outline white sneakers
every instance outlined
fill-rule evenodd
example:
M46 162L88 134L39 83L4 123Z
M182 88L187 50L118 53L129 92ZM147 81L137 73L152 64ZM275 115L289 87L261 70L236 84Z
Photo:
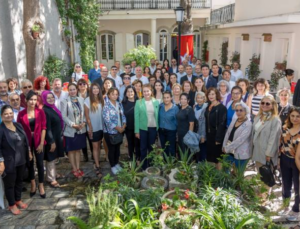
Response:
M120 171L122 170L122 167L118 164L116 165L115 166L111 168L112 173L115 175Z

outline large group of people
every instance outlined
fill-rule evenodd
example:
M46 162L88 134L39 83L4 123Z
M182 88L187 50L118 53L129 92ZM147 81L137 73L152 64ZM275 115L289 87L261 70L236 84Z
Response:
M31 183L30 197L34 197L38 188L41 199L46 197L44 178L54 188L60 186L57 179L65 174L56 173L56 163L59 158L67 156L72 168L71 173L78 179L85 175L81 167L81 151L85 161L89 160L87 144L89 145L96 175L102 177L99 161L100 150L103 144L106 159L110 164L112 173L116 174L123 169L120 164L120 147L125 136L127 140L128 156L131 160L134 156L142 165L143 171L151 165L147 156L156 142L170 156L179 157L179 151L189 151L189 146L184 140L186 134L192 132L198 134L200 151L194 154L196 162L208 161L215 164L216 169L221 169L221 162L222 157L238 169L244 170L249 160L253 161L258 169L269 161L281 168L283 184L282 194L284 199L290 198L293 184L296 197L292 211L299 212L299 186L300 148L297 147L300 140L300 109L289 102L291 96L290 87L294 71L286 69L286 79L281 80L276 96L269 93L269 85L267 80L260 78L253 83L253 90L250 90L250 83L239 69L239 63L235 62L232 70L230 65L226 65L224 70L218 65L217 60L212 60L211 67L195 57L192 62L186 61L178 65L176 59L166 60L161 63L151 58L149 67L137 66L136 61L124 65L124 72L118 60L109 70L106 66L99 66L99 62L95 60L86 80L80 64L76 62L67 91L62 91L62 81L58 78L50 83L47 77L39 76L32 82L26 79L22 81L19 89L17 80L12 78L5 81L0 81L0 102L2 122L0 128L0 174L3 180L10 211L14 214L21 214L20 209L26 209L27 205L21 199L23 177L26 169ZM38 172L38 185L35 176L35 164ZM44 177L44 160L46 172Z

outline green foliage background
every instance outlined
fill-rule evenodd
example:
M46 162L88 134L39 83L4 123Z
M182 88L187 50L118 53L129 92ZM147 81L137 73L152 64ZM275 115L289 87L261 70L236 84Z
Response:
M77 32L75 36L76 41L80 43L80 50L79 54L81 59L81 65L84 72L88 72L89 69L92 68L93 60L95 57L95 41L99 25L99 17L101 13L100 9L100 5L98 0L56 0L58 8L64 28L64 33L66 37L71 37L71 31L68 27L68 20L72 20L74 25Z
M49 55L49 56L45 62L44 65L43 69L44 75L48 78L50 83L54 80L52 79L58 78L62 79L63 83L65 80L66 75L67 77L67 64L65 60L60 59L54 55Z
M150 60L152 59L156 59L156 56L155 51L151 46L147 46L141 45L136 48L134 48L130 50L126 53L124 54L122 62L124 66L124 64L129 64L133 61L135 60L137 62L137 66L141 66L143 68L150 65Z

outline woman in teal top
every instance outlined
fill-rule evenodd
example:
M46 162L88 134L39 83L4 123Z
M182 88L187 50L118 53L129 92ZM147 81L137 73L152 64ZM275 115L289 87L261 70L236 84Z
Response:
M134 118L135 116L135 133L136 137L140 139L141 162L144 160L142 167L145 171L149 166L149 162L146 158L148 153L152 151L152 146L155 142L157 135L157 131L159 126L158 124L158 120L159 102L153 98L153 93L151 84L145 84L142 89L143 97L142 99L137 101L135 105Z

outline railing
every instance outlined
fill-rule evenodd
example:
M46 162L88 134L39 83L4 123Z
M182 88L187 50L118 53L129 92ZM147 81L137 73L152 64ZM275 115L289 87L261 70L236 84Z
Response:
M230 23L230 22L234 21L235 8L235 4L232 4L212 11L211 14L210 23L211 25L218 24Z
M100 8L103 10L117 10L136 9L173 9L179 6L180 0L99 0L100 4ZM210 0L192 0L192 8L210 8Z

